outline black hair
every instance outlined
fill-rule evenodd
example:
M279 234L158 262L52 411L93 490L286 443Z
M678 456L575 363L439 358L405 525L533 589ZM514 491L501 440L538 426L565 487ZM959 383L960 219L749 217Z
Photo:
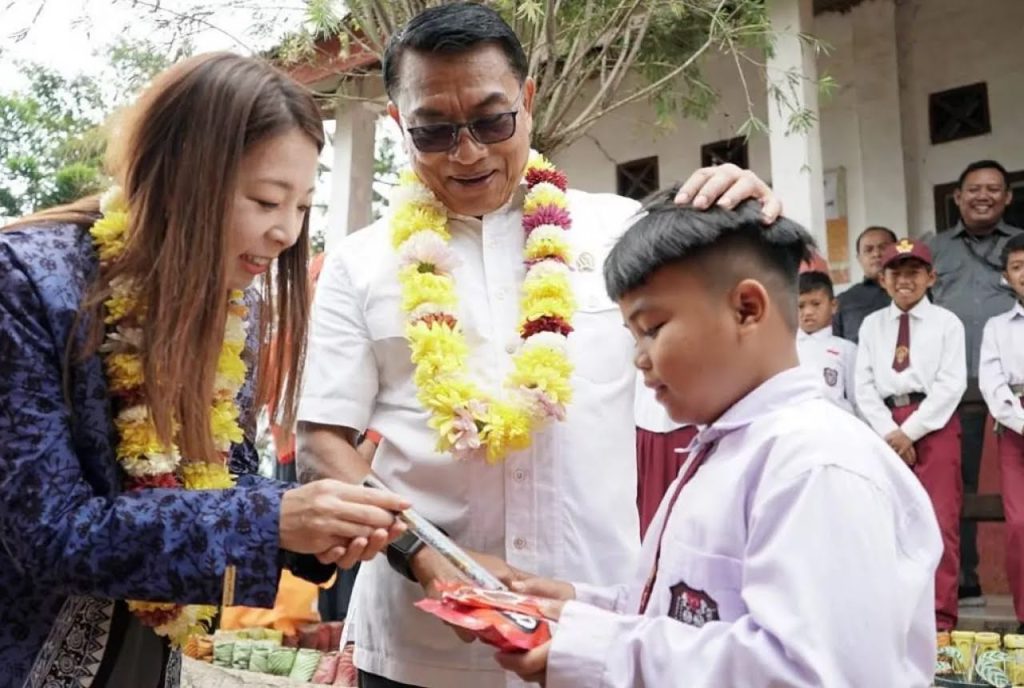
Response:
M887 233L891 239L893 243L897 242L898 238L894 231L884 226L869 226L860 233L857 238L855 244L855 251L859 254L862 239L869 233L875 231L879 231Z
M983 169L992 169L996 170L1001 174L1004 183L1004 187L1009 188L1009 180L1007 170L998 162L994 160L981 160L970 163L959 176L957 187L962 189L966 179L969 174L975 171Z
M487 6L471 2L458 2L431 7L421 12L392 34L387 43L382 62L382 69L386 92L393 101L398 90L401 57L408 50L447 55L467 52L486 44L493 44L500 48L507 58L509 65L521 84L525 81L528 73L528 60L518 36L496 11Z
M656 193L641 211L642 215L614 246L604 264L604 277L608 294L615 301L645 284L656 271L671 264L728 257L729 261L718 261L708 273L718 280L731 280L730 285L751 277L760 279L775 297L792 302L779 309L790 318L787 322L795 329L797 276L800 262L809 260L814 241L806 230L788 219L780 218L766 227L762 220L760 204L749 199L732 210L715 207L702 211L674 203L677 188ZM735 260L741 256L753 260Z
M1001 262L1004 270L1007 268L1011 254L1017 252L1024 251L1024 232L1013 235L1008 241L1007 241L1002 250L1001 255Z
M807 271L799 274L798 283L798 293L802 295L810 292L819 291L823 291L827 294L829 299L834 298L834 290L833 283L829 275L820 271Z

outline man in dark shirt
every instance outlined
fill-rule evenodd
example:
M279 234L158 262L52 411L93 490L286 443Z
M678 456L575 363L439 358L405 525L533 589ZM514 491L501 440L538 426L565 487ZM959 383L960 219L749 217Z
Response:
M1005 169L997 161L983 160L969 165L960 176L955 196L961 219L955 227L932 236L929 241L938 278L933 290L934 302L954 312L965 326L968 376L968 386L959 409L962 431L962 474L965 495L977 492L987 410L978 387L980 346L984 325L990 317L1006 311L1013 306L1015 295L1002 277L1001 252L1010 237L1023 231L1004 222L1003 215L1012 198ZM981 606L984 602L977 574L978 556L976 540L976 524L969 522L961 522L961 569L960 604L966 606Z
M864 230L858 237L856 243L857 258L863 270L864 277L862 282L849 288L838 297L838 309L833 321L833 333L857 344L860 325L867 315L889 305L891 298L879 283L882 263L882 255L887 247L897 241L895 233L886 227L872 226Z

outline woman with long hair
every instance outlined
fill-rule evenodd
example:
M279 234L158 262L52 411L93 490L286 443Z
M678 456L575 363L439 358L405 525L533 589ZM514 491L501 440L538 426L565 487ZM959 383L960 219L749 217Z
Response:
M0 562L0 686L176 686L180 675L177 647L215 616L217 603L272 606L282 567L321 583L339 566L371 557L402 531L391 513L408 505L394 495L326 480L299 487L257 477L253 435L256 409L272 395L287 424L292 423L303 358L308 306L306 272L310 199L324 137L316 103L302 87L261 60L220 53L193 57L160 74L112 135L108 163L116 185L103 195L25 217L0 231ZM274 332L288 333L289 347L266 347Z

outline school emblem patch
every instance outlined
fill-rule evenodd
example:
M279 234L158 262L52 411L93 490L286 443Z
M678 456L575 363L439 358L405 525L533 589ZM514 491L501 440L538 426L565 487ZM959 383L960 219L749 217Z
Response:
M670 588L671 599L668 616L676 620L699 628L709 622L719 620L718 604L704 591L694 589L681 582Z
M825 367L823 371L824 379L827 385L831 387L835 387L838 382L838 371L832 368Z

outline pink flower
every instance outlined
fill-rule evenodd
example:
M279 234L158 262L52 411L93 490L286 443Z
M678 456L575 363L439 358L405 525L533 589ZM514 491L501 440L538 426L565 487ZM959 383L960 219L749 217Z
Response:
M464 407L456 410L456 417L449 435L452 445L452 455L458 460L483 460L486 456L486 448L482 444L480 439L476 416L483 416L486 411L484 405L476 401L471 401L468 407Z
M559 226L567 230L571 228L571 217L567 210L553 206L544 205L540 207L532 213L524 215L522 223L527 235L536 228L546 224Z
M399 260L402 267L410 265L423 266L429 266L433 269L425 270L436 274L451 274L452 270L460 264L458 259L443 238L433 231L425 230L414 233L399 247Z
M535 415L545 419L554 419L560 421L564 421L566 417L566 409L565 405L557 402L544 391L538 388L524 388L520 389L531 405Z

